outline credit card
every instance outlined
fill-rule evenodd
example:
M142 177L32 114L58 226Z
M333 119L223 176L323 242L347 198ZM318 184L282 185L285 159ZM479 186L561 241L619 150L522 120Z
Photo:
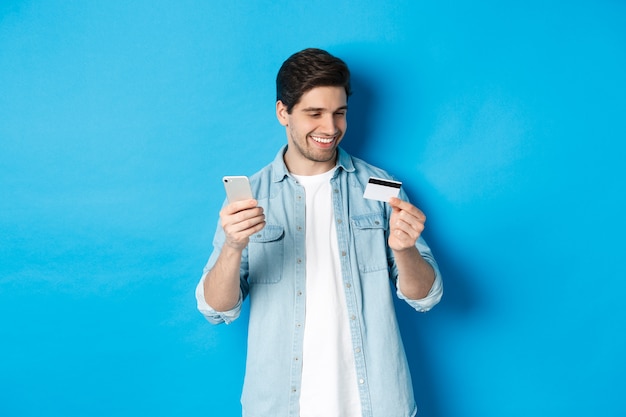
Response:
M380 178L370 177L363 196L364 198L376 200L388 203L391 197L398 197L402 182L390 180Z

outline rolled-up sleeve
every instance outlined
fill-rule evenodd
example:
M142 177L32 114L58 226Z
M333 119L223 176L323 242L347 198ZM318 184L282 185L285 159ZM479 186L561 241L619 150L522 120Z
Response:
M202 276L196 288L195 292L198 310L211 324L219 324L224 323L229 324L239 317L244 299L247 293L244 294L243 289L240 291L238 303L230 310L223 312L219 312L213 309L206 301L204 291L204 282L209 271L216 263L225 239L223 230L218 220L213 242L213 251L204 267Z
M429 292L424 298L415 300L409 298L404 295L399 287L399 279L395 280L397 296L408 303L412 307L419 312L427 312L440 302L443 294L443 283L439 268L429 248L424 240L420 237L417 242L416 246L425 261L429 263L433 269L435 275L435 279Z
M239 317L240 315L243 302L243 295L240 291L239 299L236 305L230 310L223 312L219 312L215 310L206 302L204 294L204 281L206 277L204 273L198 284L195 292L197 303L197 307L201 314L212 324L219 324L224 323L229 324Z

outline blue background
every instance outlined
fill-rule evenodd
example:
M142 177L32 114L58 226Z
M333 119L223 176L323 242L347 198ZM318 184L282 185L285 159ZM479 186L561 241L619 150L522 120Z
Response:
M421 415L430 417L575 416L625 416L626 334L624 236L626 232L626 4L622 1L368 1L107 1L2 1L0 5L0 414L4 416L237 416L244 367L246 319L213 328L195 311L194 288L211 249L211 241L223 197L222 174L252 174L272 159L286 137L274 114L274 79L281 62L293 52L312 45L324 48L346 60L354 75L346 149L402 178L413 201L429 215L425 235L441 265L446 291L442 303L425 316L397 304Z

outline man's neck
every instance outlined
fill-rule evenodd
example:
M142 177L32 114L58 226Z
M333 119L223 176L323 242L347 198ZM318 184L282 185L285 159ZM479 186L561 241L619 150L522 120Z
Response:
M312 161L307 159L293 160L288 151L287 151L283 157L286 166L289 172L296 175L309 176L322 174L331 170L336 166L338 152L333 159L324 162Z

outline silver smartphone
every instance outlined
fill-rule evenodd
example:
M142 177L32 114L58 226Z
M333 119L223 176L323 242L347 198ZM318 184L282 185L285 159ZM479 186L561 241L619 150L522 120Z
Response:
M248 199L252 199L253 197L248 177L244 176L224 176L223 181L227 197L229 203Z

